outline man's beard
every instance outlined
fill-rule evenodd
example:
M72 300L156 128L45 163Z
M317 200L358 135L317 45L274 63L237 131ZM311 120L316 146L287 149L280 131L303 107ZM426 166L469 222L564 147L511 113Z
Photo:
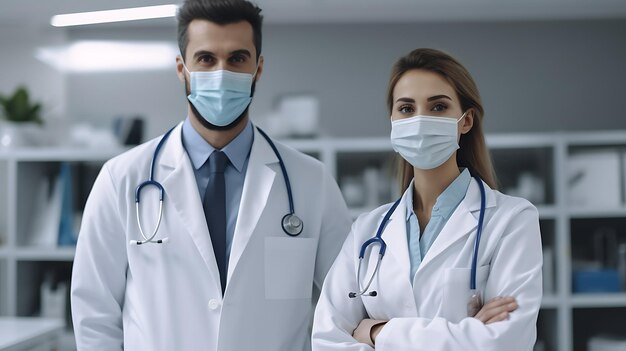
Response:
M223 126L219 126L211 123L201 115L201 114L196 108L191 101L188 100L193 114L195 119L204 127L210 130L214 130L225 131L230 130L238 126L248 113L249 105L246 108L234 121L227 125ZM190 92L189 83L185 77L185 86L186 96L190 96ZM253 81L251 88L251 97L253 97L255 89L256 81Z

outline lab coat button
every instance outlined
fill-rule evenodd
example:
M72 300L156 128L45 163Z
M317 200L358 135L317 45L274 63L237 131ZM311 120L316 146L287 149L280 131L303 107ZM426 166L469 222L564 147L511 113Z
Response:
M220 307L221 303L219 300L215 299L211 299L210 301L209 299L208 305L209 309L214 310L218 309Z

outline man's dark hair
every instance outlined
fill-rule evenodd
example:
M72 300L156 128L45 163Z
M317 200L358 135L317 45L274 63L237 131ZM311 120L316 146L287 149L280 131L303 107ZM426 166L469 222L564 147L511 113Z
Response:
M196 19L201 19L210 21L219 25L223 25L246 21L251 24L253 31L253 39L256 50L256 61L260 57L262 45L262 32L261 30L263 17L261 14L261 9L252 3L245 0L186 0L183 5L179 10L177 15L178 23L178 45L184 61L185 59L186 49L189 41L187 33L189 24Z

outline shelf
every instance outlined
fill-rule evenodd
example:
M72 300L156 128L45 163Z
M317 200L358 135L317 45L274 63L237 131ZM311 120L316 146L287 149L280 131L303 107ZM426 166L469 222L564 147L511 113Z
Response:
M356 152L360 153L370 151L375 151L394 152L389 138L379 137L375 138L358 138L336 139L329 138L309 139L285 139L280 141L289 146L297 149L303 152L317 152L324 148L332 148L336 153L347 152Z
M584 146L619 145L624 145L626 138L626 131L612 131L608 130L606 131L596 131L574 132L567 133L564 137L566 142L572 146Z
M626 218L626 207L622 207L614 208L616 207L604 208L584 208L581 207L577 208L571 208L567 210L569 217L576 218L619 218L623 217Z
M57 247L53 248L39 247L24 247L22 248L18 248L14 254L15 258L19 260L26 261L71 261L74 259L75 251L75 247Z
M297 150L304 153L315 153L320 152L321 148L320 145L324 145L324 139L279 139L280 142Z
M41 350L50 349L50 345L54 345L50 341L55 339L62 331L64 327L64 323L61 319L47 318L34 318L22 317L18 318L10 317L2 317L0 320L0 348L3 350L30 350L34 349Z
M598 293L596 294L576 294L572 295L571 299L571 303L572 307L577 308L588 308L611 307L626 307L626 293Z
M69 351L75 351L77 348L76 349L75 334L71 331L66 330L61 333L61 334L58 341L58 350Z
M555 139L553 134L548 133L544 134L538 133L533 133L523 134L516 133L512 134L486 135L486 144L491 149L529 149L545 147L553 147Z
M541 308L556 308L561 304L561 300L557 296L553 294L548 294L550 295L544 295L542 299L541 306Z
M19 148L8 150L0 150L0 160L38 161L48 161L52 162L75 161L107 160L129 149L127 148L113 147L115 148Z
M538 211L540 219L554 219L557 217L558 213L558 209L553 205L536 205L536 207Z

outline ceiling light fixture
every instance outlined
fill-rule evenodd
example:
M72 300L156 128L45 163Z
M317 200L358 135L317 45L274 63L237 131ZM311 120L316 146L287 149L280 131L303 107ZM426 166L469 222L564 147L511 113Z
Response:
M51 47L38 49L35 54L36 58L62 72L79 73L125 71L142 71L174 69L176 56L179 52L174 42L142 42L120 41L79 41L63 47Z
M50 22L52 26L59 27L73 26L93 24L150 19L171 17L175 17L178 6L173 4L165 5L132 8L76 13L62 14L53 16Z

